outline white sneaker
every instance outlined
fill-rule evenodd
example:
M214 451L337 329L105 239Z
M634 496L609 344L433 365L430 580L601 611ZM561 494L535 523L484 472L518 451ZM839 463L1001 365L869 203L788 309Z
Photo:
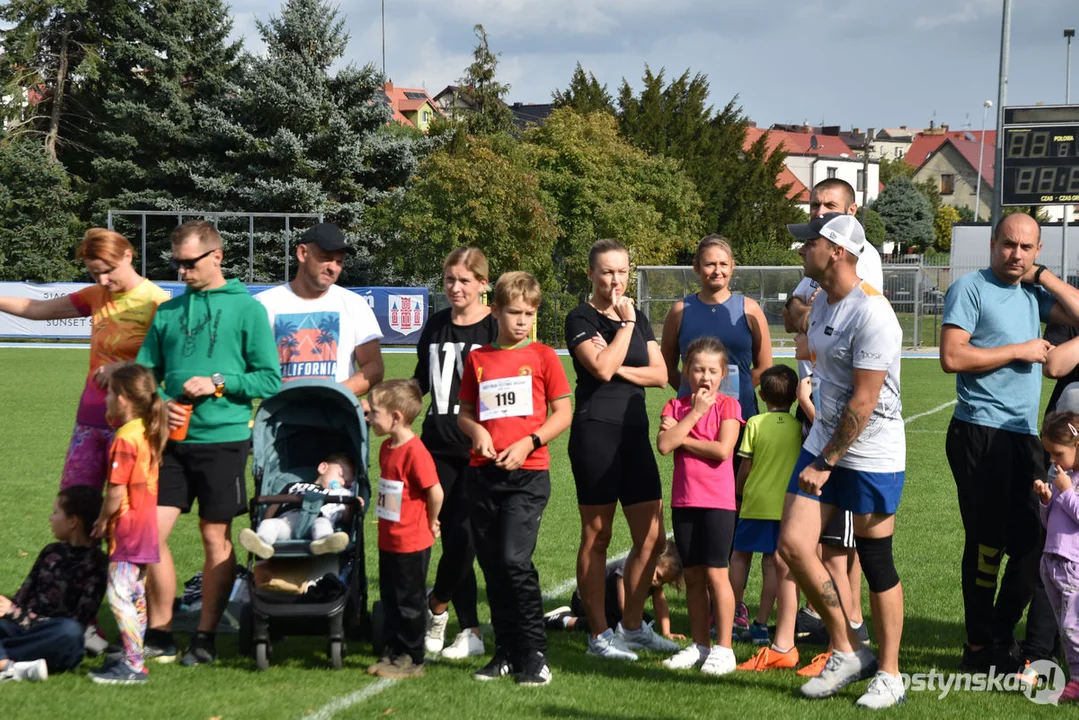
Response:
M46 680L48 676L47 664L44 658L32 661L14 662L9 662L6 668L0 672L0 681L24 681L37 682Z
M617 627L616 634L622 638L627 649L651 651L669 653L677 651L679 647L676 643L660 636L653 629L651 623L643 623L638 631L626 631L620 621Z
M477 636L470 630L466 629L458 633L453 643L442 650L441 657L447 659L456 660L474 656L479 656L484 654L485 650L482 638Z
M710 650L702 647L692 642L691 644L674 655L661 663L666 667L672 669L689 669L694 668L704 663L710 654Z
M273 557L275 548L261 539L256 532L249 528L245 528L240 530L238 538L242 547L259 558L264 560Z
M596 638L589 637L587 654L609 659L613 659L629 661L636 661L638 658L637 654L629 650L625 645L621 637L609 628Z
M701 672L705 674L718 676L727 674L733 672L736 667L736 659L732 649L717 645L712 647L707 656L701 668Z
M901 704L907 701L903 683L901 679L883 671L878 671L869 684L865 692L856 702L856 706L872 709L882 709Z
M806 682L801 688L801 693L805 698L818 699L830 697L851 683L874 676L878 668L878 660L869 648L862 646L853 652L845 652L833 651L820 674Z
M424 643L426 653L434 655L441 653L445 644L446 629L449 621L449 614L447 610L440 614L436 615L430 612L429 606L426 610L427 624L427 629Z
M315 555L339 553L347 547L349 542L349 534L339 531L310 543L309 548L311 553Z

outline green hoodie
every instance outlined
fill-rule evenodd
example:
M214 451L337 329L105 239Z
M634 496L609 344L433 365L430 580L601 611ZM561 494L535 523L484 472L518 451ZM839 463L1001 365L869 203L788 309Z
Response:
M185 443L235 442L250 438L249 422L252 416L252 399L272 396L280 388L280 368L274 336L265 310L238 280L231 279L222 287L204 291L186 290L184 294L167 301L158 308L136 360L152 370L163 387L161 393L166 400L180 397L185 381L197 376L207 377L220 372L225 378L224 397L207 396L196 399Z

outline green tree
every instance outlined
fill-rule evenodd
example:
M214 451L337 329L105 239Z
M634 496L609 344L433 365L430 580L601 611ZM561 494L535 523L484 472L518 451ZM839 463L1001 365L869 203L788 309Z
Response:
M606 84L601 85L595 76L590 72L586 74L578 60L568 88L564 91L556 90L552 93L553 104L558 108L569 107L581 114L588 114L594 112L603 112L611 114L615 112L612 97L608 91Z
M245 56L239 83L228 83L217 104L199 104L197 119L201 145L190 160L175 161L175 170L190 175L195 192L182 199L189 207L271 212L320 212L350 235L359 251L345 266L345 282L381 281L384 277L370 259L383 239L360 224L366 209L403 188L431 142L416 131L389 126L390 116L382 89L385 80L370 64L361 69L349 65L331 75L328 68L342 56L348 38L338 12L322 0L287 0L279 16L256 24L266 46L265 56ZM261 233L255 250L257 279L271 281L283 278L283 232ZM231 272L240 276L246 269L246 238L238 234L236 251L228 254Z
M933 213L936 214L939 209L942 205L942 196L940 192L939 184L932 180L928 179L920 182L914 182L914 186L922 193L929 203Z
M880 215L876 210L871 208L866 210L865 223L865 232L867 240L874 245L878 247L884 242L887 236L887 231Z
M894 179L898 177L912 178L913 174L918 169L901 159L890 159L882 157L879 162L879 179L882 184L886 186Z
M73 260L73 251L79 241L80 227L75 211L80 199L71 189L69 177L63 165L49 156L41 143L29 138L0 143L0 280L46 282L71 280L79 275Z
M699 199L692 182L675 161L661 156L651 156L619 136L615 117L602 114L580 115L568 107L554 111L542 125L525 133L523 149L538 174L539 185L560 231L554 250L554 265L558 287L567 291L567 301L575 304L585 299L590 286L586 273L589 247L597 240L607 237L617 238L628 247L632 265L671 264L690 253L702 231Z
M7 25L0 33L0 98L3 105L3 119L11 123L8 132L15 137L32 137L41 143L52 159L56 160L59 147L68 140L69 134L85 131L86 117L71 100L72 91L77 84L96 75L103 40L97 26L97 16L110 10L123 11L124 3L110 3L106 0L10 0L0 6L0 21Z
M975 222L974 212L971 207L963 205L964 206L954 206L959 215L960 222L969 223Z
M922 247L930 246L935 240L933 221L934 216L930 203L922 192L907 178L897 178L884 188L874 203L873 209L879 214L884 223L888 239L907 245Z
M503 99L510 90L510 86L498 81L496 75L499 54L490 49L486 31L482 25L478 24L473 29L479 42L473 50L473 62L466 68L464 76L459 80L460 90L467 98L468 103L475 109L466 113L466 125L469 133L476 135L507 133L513 129L513 114Z
M955 223L960 221L960 215L954 206L943 205L936 211L933 224L936 238L935 246L938 250L949 253L952 236L952 230Z
M744 145L748 122L734 98L716 114L708 103L709 87L707 77L699 73L691 77L689 71L667 84L662 70L657 76L646 65L642 90L636 94L625 80L620 88L618 102L621 131L631 143L651 153L678 159L697 188L703 203L704 232L718 232L732 239L737 250L740 243L752 241L771 243L785 243L785 224L797 220L797 208L786 196L786 189L775 187L776 179L783 166L784 153L770 153L763 137L746 151Z

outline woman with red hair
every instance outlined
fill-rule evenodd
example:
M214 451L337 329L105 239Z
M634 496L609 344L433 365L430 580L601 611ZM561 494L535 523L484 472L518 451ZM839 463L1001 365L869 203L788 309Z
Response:
M86 485L102 490L106 477L107 455L112 432L106 419L106 400L108 380L115 364L135 359L157 307L169 297L168 293L139 275L133 266L134 250L128 240L120 234L103 228L90 228L75 254L82 261L95 283L73 294L42 300L14 297L0 297L0 311L27 319L43 321L85 317L91 318L91 345L89 374L77 410L75 427L63 470L61 489L76 485Z

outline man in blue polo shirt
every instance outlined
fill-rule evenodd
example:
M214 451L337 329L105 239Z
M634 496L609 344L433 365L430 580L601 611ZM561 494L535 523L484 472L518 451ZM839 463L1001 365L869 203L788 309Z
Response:
M965 671L984 672L994 665L1002 672L1014 669L1019 659L1013 631L1032 595L1038 560L1039 521L1032 486L1033 478L1045 478L1044 454L1037 434L1042 367L1052 346L1041 338L1041 321L1075 325L1079 316L1079 292L1035 262L1041 247L1039 225L1030 215L1016 214L1005 217L996 228L991 241L990 267L961 277L953 283L946 294L939 362L947 373L957 373L957 405L947 434L946 453L957 488L965 539L962 563L962 581L967 637L960 666ZM998 577L1004 554L1010 557L997 590Z

